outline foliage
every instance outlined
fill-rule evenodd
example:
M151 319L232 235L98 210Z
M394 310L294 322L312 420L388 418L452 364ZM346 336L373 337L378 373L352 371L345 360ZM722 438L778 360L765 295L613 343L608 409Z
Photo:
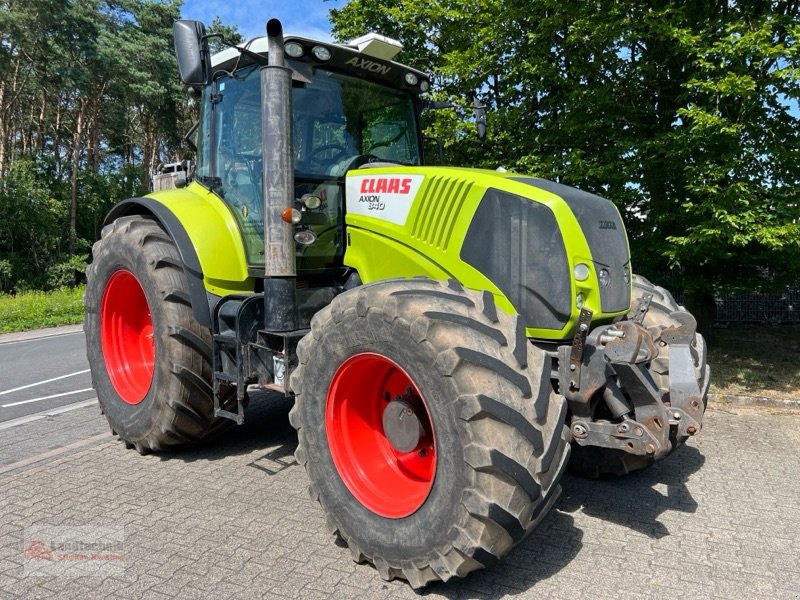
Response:
M148 192L152 173L159 163L180 160L190 151L180 136L191 128L191 111L178 79L171 32L173 20L179 18L182 0L0 0L0 291L51 289L81 282L92 242L98 239L105 214L119 200ZM212 27L237 40L238 32L216 20Z
M668 267L680 270L689 297L709 297L713 291L755 289L800 277L800 208L796 192L800 177L799 62L800 4L781 0L736 2L699 0L691 3L639 1L623 3L541 0L534 3L517 0L408 0L390 7L380 0L350 0L344 7L330 11L336 38L348 39L372 30L400 39L406 48L398 58L433 73L440 99L452 98L464 107L458 114L428 111L428 131L442 139L450 162L492 168L499 165L552 179L609 197L619 206L628 225L636 269L658 279ZM481 145L464 122L475 94L490 108L488 141Z
M84 285L72 288L64 288L48 292L34 291L22 292L15 295L0 294L0 333L20 331L62 325L82 323L83 317L83 297L85 290Z
M55 263L65 241L63 234L67 211L66 203L54 197L51 190L55 185L41 165L30 160L19 160L14 162L8 174L0 183L0 246L5 250L4 254L10 278L18 288L35 288L43 285L45 273Z

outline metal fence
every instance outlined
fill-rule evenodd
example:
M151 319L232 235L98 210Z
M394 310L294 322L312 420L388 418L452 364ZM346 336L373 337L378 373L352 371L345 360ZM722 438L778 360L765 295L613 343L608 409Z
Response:
M715 298L716 306L716 315L715 322L719 324L738 323L767 324L775 325L782 324L800 324L800 281L786 287L783 292L773 293L716 294ZM678 304L685 305L685 297L682 288L682 277L680 273L675 271L670 271L653 280L658 282L672 293Z
M745 323L784 324L800 324L800 283L787 289L784 293L776 294L755 293L744 295L732 295L716 296L717 309L716 318L717 323Z

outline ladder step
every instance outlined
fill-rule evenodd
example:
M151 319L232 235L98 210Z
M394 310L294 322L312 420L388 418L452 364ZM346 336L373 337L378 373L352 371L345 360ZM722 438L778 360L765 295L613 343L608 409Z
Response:
M215 416L220 417L226 418L234 421L240 425L244 423L244 419L243 414L240 410L239 414L235 413L219 408L215 408L214 412Z
M215 342L225 345L232 346L236 346L236 337L222 334L215 334L213 337Z

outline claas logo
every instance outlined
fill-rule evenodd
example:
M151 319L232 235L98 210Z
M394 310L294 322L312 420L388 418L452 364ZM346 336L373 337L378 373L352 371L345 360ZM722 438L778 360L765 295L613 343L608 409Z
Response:
M364 178L361 183L360 193L365 194L393 193L400 194L406 194L410 193L412 180L409 178L386 177L382 178Z

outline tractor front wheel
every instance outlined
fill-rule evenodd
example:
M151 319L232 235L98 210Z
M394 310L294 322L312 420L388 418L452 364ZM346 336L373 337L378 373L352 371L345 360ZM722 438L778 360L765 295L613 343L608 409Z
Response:
M545 354L528 343L522 322L495 309L492 294L466 291L459 284L415 279L375 283L344 292L313 318L311 331L298 346L299 366L290 379L296 398L289 418L298 431L299 445L295 456L310 476L310 492L327 514L329 528L347 543L356 562L370 561L384 579L404 578L415 588L470 572L498 561L531 531L553 505L560 492L559 480L570 452L565 428L566 402L551 387Z
M126 444L142 453L188 445L221 431L230 421L214 418L211 385L210 332L195 321L187 293L187 281L177 249L168 234L152 219L141 216L128 216L117 220L103 229L101 240L93 246L93 262L88 266L84 327L93 382L100 405L112 429Z

